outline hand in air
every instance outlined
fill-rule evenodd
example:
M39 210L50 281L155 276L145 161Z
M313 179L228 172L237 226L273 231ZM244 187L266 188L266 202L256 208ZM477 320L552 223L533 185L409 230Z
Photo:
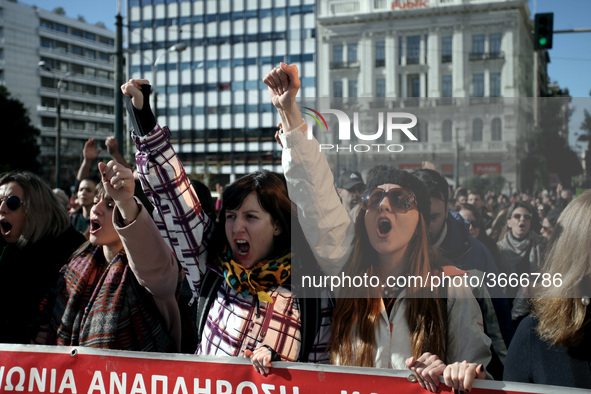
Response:
M277 109L282 109L287 110L291 109L291 102L296 96L301 84L299 79L297 66L293 65L288 65L284 63L280 63L280 66L273 69L263 78L263 82L268 86L268 90L273 104Z
M91 162L96 159L97 159L99 155L102 150L99 146L97 150L97 143L95 139L93 138L89 138L85 143L83 150L83 158Z
M134 196L135 184L132 170L129 168L111 159L107 164L100 162L98 165L99 170L102 175L102 183L109 196L114 200L117 205L124 205L128 204L132 201Z
M146 79L131 79L120 87L124 95L130 96L132 99L132 103L135 108L139 110L143 109L143 101L144 99L140 89L141 85L148 84L150 82Z

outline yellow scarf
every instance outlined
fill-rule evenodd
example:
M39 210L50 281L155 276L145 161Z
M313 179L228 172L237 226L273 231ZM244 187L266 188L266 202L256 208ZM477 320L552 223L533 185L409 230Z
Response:
M290 277L291 271L291 252L275 260L262 260L249 269L245 268L239 263L234 260L230 249L226 246L222 254L217 257L218 263L224 274L226 280L230 287L243 295L257 295L260 301L273 302L273 299L265 292L275 289L283 283Z

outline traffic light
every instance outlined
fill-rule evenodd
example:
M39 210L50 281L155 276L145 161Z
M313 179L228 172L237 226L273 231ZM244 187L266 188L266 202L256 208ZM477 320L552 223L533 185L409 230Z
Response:
M553 13L541 13L535 14L534 33L534 50L544 50L552 48L553 22Z

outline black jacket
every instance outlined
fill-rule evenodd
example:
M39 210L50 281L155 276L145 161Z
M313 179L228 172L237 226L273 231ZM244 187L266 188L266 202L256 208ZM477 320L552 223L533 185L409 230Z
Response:
M20 249L14 244L7 244L0 236L0 252L4 251L0 263L0 343L16 343L27 344L37 333L40 325L48 322L49 315L43 317L43 313L49 314L52 312L39 310L42 301L56 284L60 268L69 261L70 256L86 239L71 226L65 232L54 238L46 238Z

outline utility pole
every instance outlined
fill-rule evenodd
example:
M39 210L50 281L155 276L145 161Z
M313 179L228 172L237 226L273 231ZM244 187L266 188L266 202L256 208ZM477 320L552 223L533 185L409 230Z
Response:
M123 83L123 25L121 13L121 0L118 0L118 12L115 18L116 20L116 51L115 74L114 91L115 89L115 116L114 135L118 143L119 154L123 154L123 150L122 146L124 145L123 136L123 95L120 87Z

